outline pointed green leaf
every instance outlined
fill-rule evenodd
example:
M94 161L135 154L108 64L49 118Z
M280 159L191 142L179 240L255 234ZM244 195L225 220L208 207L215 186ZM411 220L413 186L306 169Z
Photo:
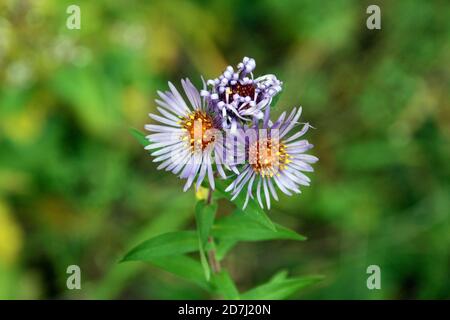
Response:
M155 258L158 257L194 252L198 250L198 238L195 231L179 231L177 232L172 232L160 235L150 239L140 244L131 250L121 261L150 261Z
M238 241L232 239L228 239L224 238L226 239L221 239L216 246L216 256L217 260L221 261L230 250L236 245Z
M305 240L305 237L289 229L277 224L274 224L275 230L270 229L266 226L259 223L247 216L239 213L235 213L220 219L213 225L212 234L217 238L221 240L224 239L236 241L256 241L276 239Z
M274 224L261 207L254 201L250 199L245 209L242 209L245 202L245 192L243 192L232 202L237 206L237 210L240 214L245 215L262 224L273 230L275 230ZM225 191L226 187L226 183L220 180L216 182L216 192L225 197L231 201L231 194L226 192Z
M212 227L217 209L217 203L212 203L208 205L203 201L199 201L196 205L195 210L197 228L202 245L205 246L207 242L211 227Z
M285 299L293 294L303 288L319 281L324 278L321 276L314 276L300 277L284 279L280 276L273 279L267 283L256 287L242 294L241 299L259 300Z
M202 266L205 278L208 282L209 280L210 282L211 272L208 261L206 257L205 251L202 244L201 243L200 239L198 240L199 242L200 256L201 266Z
M203 200L196 203L195 212L198 237L201 262L204 272L206 280L210 281L210 270L209 265L207 261L205 252L211 227L212 227L217 209L217 203L206 204Z
M145 138L145 134L138 130L134 128L130 128L129 130L131 134L141 145L146 146L150 144L150 142Z
M215 287L218 292L226 299L232 299L234 300L239 299L239 293L233 281L227 271L222 270L220 272L213 274L212 280Z
M235 201L237 206L237 213L247 216L255 221L260 223L269 228L273 230L276 230L274 223L270 219L265 212L255 201L249 200L247 206L244 210L242 209L245 199L243 195L237 197Z
M269 281L269 282L274 283L282 281L288 278L288 272L285 270L281 270L274 275L272 277Z
M205 279L203 274L203 270L201 264L196 260L190 257L183 255L176 255L174 256L169 256L153 258L149 262L154 265L162 269L178 276L185 279L193 282L197 284L203 288L208 290L211 289L209 283Z

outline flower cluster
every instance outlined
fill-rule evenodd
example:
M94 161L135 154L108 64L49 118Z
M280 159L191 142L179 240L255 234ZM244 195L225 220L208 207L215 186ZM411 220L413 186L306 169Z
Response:
M218 78L206 81L209 88L208 90L205 84L201 94L205 98L209 105L213 106L222 116L222 128L231 129L233 133L237 128L239 121L252 121L254 118L259 119L263 119L263 110L270 105L274 96L280 92L282 83L275 76L270 74L254 79L253 72L256 65L255 60L251 58L245 57L242 62L238 64L236 72L232 66L228 66L224 72Z
M219 78L203 81L203 90L198 90L189 79L180 80L187 100L183 97L173 84L169 82L169 90L164 92L157 91L160 99L156 99L157 109L160 115L152 114L148 115L160 124L148 124L144 128L151 132L146 138L151 142L145 149L152 150L153 162L160 162L158 168L170 171L185 181L184 192L195 182L197 190L206 178L211 189L215 188L214 178L230 179L230 183L226 191L231 193L233 200L241 194L245 195L244 209L250 199L256 199L262 208L271 206L271 198L278 200L277 189L287 195L300 192L300 185L308 186L311 180L303 173L314 171L310 164L317 162L317 157L304 153L314 146L302 137L310 127L307 122L299 127L302 108L294 108L288 115L285 111L275 122L270 120L270 110L273 97L282 90L282 82L277 79L275 75L270 74L255 78L253 74L256 64L254 59L246 57L235 68L228 66Z

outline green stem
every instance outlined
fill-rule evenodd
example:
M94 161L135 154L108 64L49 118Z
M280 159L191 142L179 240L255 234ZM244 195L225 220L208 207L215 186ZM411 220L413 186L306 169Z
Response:
M212 203L212 199L213 189L210 187L209 186L208 193L206 201L206 204L209 205Z
M209 264L213 273L217 273L221 271L221 267L219 262L216 257L216 253L215 249L214 240L212 236L208 236L208 241L210 249L208 251L208 258ZM206 204L209 205L212 203L212 198L213 190L210 186L208 190L208 195L206 200Z
M210 243L211 248L208 252L208 258L210 266L213 272L213 273L217 273L221 271L221 267L220 263L216 258L216 253L214 245L214 241L211 235L208 239L209 245Z

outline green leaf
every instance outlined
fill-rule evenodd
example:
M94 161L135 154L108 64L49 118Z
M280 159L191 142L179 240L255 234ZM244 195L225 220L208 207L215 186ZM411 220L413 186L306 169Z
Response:
M122 261L152 261L153 258L159 257L198 251L198 238L195 231L179 231L177 232L172 232L159 235L140 244L126 254Z
M273 275L269 282L274 283L279 282L283 280L287 279L288 275L288 272L286 270L282 270Z
M217 203L212 203L208 205L203 201L199 201L196 205L195 210L197 228L200 240L203 247L206 245L211 228L214 222L215 215L217 210Z
M237 212L240 214L245 215L257 222L258 222L272 230L277 230L274 224L264 211L255 201L249 200L249 201L245 210L241 209L245 201L243 193L242 195L237 197L235 201L237 206Z
M215 287L217 291L221 294L222 294L225 299L232 299L234 300L239 299L239 293L233 281L227 271L222 270L220 272L213 274L212 280Z
M136 138L136 139L140 144L144 146L148 146L150 143L146 138L144 133L134 128L130 128L129 130L132 136Z
M196 203L195 212L198 237L201 262L204 272L206 280L210 281L210 270L209 265L207 261L205 252L207 243L211 228L214 222L215 215L217 210L217 203L206 204L203 200Z
M150 262L154 265L164 270L195 283L207 290L211 289L210 285L205 279L203 274L203 270L201 264L196 260L190 257L183 255L175 255L173 256L159 257L151 259Z
M293 278L283 279L283 276L279 275L268 282L252 289L241 295L241 299L256 300L265 300L280 299L284 299L290 296L299 290L303 288L319 281L324 278L321 276L317 276L297 277Z
M278 224L274 224L275 230L270 229L266 226L245 215L239 213L235 213L220 219L213 225L212 232L213 236L219 239L224 239L234 241L256 241L276 239L305 240L305 237L293 231Z
M242 209L245 202L245 194L243 191L233 202L236 206L238 212L249 217L273 230L275 230L274 224L261 207L254 201L250 199L245 210ZM231 195L232 194L225 192L226 187L224 181L218 180L216 183L216 193L226 198L231 201Z
M216 246L216 259L220 261L223 260L223 259L228 252L236 245L238 241L236 240L228 239L224 238L226 239L221 239Z
M208 281L210 281L211 272L208 261L206 257L205 251L202 244L201 243L200 238L199 240L200 256L201 266L202 266L205 278Z

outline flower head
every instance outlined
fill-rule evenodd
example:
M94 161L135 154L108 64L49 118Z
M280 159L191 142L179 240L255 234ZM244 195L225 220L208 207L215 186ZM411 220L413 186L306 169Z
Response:
M253 118L262 119L264 114L263 110L270 105L273 97L281 91L282 82L277 79L275 75L269 74L254 79L253 72L256 66L255 59L244 57L243 61L237 65L236 71L232 66L228 66L224 72L218 78L209 80L205 84L200 94L205 97L210 105L214 107L222 116L222 126L227 129L231 128L232 132L235 132L238 124L253 120Z
M272 98L281 91L282 84L275 76L269 74L254 79L253 73L256 64L254 59L246 57L237 66L236 70L230 66L217 78L203 83L203 90L197 90L188 78L181 81L185 97L169 82L169 91L158 92L160 98L156 100L158 113L148 115L159 124L149 124L144 127L151 133L146 137L150 143L145 149L150 150L155 162L161 162L157 168L172 172L185 180L184 192L195 182L196 190L207 180L211 189L215 188L214 178L218 176L226 178L225 170L232 170L237 175L225 191L231 192L231 201L241 194L245 195L244 209L250 198L254 199L254 193L260 206L270 208L272 198L278 200L277 188L284 194L300 193L300 186L308 186L311 180L303 173L313 171L311 164L317 161L317 157L304 153L314 146L302 137L310 127L308 123L299 128L299 120L302 108L294 108L289 115L285 112L273 123L270 119ZM237 170L238 165L242 170Z
M215 164L218 173L224 178L226 177L221 161L225 148L220 130L222 129L221 121L201 97L198 90L194 87L190 80L186 79L181 81L184 92L188 99L188 104L172 83L169 82L170 91L162 92L158 91L161 100L155 99L160 115L150 113L149 117L161 124L147 124L144 129L153 132L146 137L151 143L145 149L154 151L150 154L155 157L154 162L162 162L157 168L172 172L187 180L184 187L185 192L197 177L196 188L200 186L207 175L210 186L215 189L213 164Z
M313 147L308 141L300 138L305 134L309 127L308 123L304 124L302 129L290 135L291 131L296 128L301 114L302 108L294 108L288 117L283 113L275 123L271 123L267 112L261 127L257 124L248 128L239 136L241 140L240 144L245 146L241 150L248 161L234 181L228 187L225 191L231 191L233 200L243 191L246 195L244 209L247 205L249 198L254 198L253 194L255 189L258 202L262 208L266 205L270 210L271 198L278 200L276 187L286 194L300 193L300 185L308 186L311 180L302 172L309 172L314 171L310 164L319 160L314 156L304 153ZM248 130L252 130L254 139L249 139ZM262 200L263 196L265 200L265 205Z

